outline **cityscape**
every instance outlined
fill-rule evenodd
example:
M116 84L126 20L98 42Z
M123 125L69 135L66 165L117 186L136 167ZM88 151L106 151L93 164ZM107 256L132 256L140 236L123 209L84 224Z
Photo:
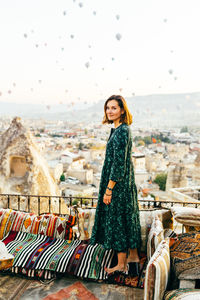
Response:
M1 194L16 194L49 195L56 196L98 198L98 192L102 167L104 161L106 144L112 125L102 125L100 121L88 122L67 122L59 120L31 119L14 118L10 116L0 119L0 143L1 153L0 157L1 167L1 179L0 190ZM139 128L132 124L131 129L133 141L132 158L139 200L175 200L176 196L171 190L175 188L190 188L200 185L199 169L200 165L200 130L197 126L193 127L186 126L165 129L151 128ZM77 204L77 200L72 204Z

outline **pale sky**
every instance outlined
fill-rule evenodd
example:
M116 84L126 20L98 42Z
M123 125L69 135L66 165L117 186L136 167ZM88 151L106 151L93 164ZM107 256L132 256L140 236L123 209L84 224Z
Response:
M0 0L0 101L41 103L48 105L61 103L84 102L93 102L107 98L113 94L121 94L125 97L136 95L200 92L200 42L199 38L200 20L200 0L74 0ZM122 38L117 40L116 35Z

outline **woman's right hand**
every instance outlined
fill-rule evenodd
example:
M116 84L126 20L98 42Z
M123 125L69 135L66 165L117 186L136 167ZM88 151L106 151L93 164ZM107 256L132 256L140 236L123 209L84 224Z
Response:
M112 194L112 192L109 196L105 194L104 195L103 200L104 204L109 205L111 202Z

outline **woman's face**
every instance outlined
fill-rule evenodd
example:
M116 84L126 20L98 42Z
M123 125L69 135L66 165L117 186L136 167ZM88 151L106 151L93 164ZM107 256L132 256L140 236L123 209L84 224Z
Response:
M106 114L109 121L114 121L112 122L119 120L121 116L124 112L124 110L120 108L120 107L117 101L115 100L111 100L109 101L108 102L106 108Z

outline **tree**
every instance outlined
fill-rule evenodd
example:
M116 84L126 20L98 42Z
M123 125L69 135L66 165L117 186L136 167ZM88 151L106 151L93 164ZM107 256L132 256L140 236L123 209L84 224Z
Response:
M157 174L155 179L154 182L158 184L160 189L161 190L165 191L167 178L167 174L165 173L159 173L161 174Z
M188 127L187 126L183 126L180 131L180 133L188 132Z
M80 142L78 145L78 149L80 150L84 150L83 149L84 144Z
M65 181L65 175L63 173L60 177L60 181L63 182Z

